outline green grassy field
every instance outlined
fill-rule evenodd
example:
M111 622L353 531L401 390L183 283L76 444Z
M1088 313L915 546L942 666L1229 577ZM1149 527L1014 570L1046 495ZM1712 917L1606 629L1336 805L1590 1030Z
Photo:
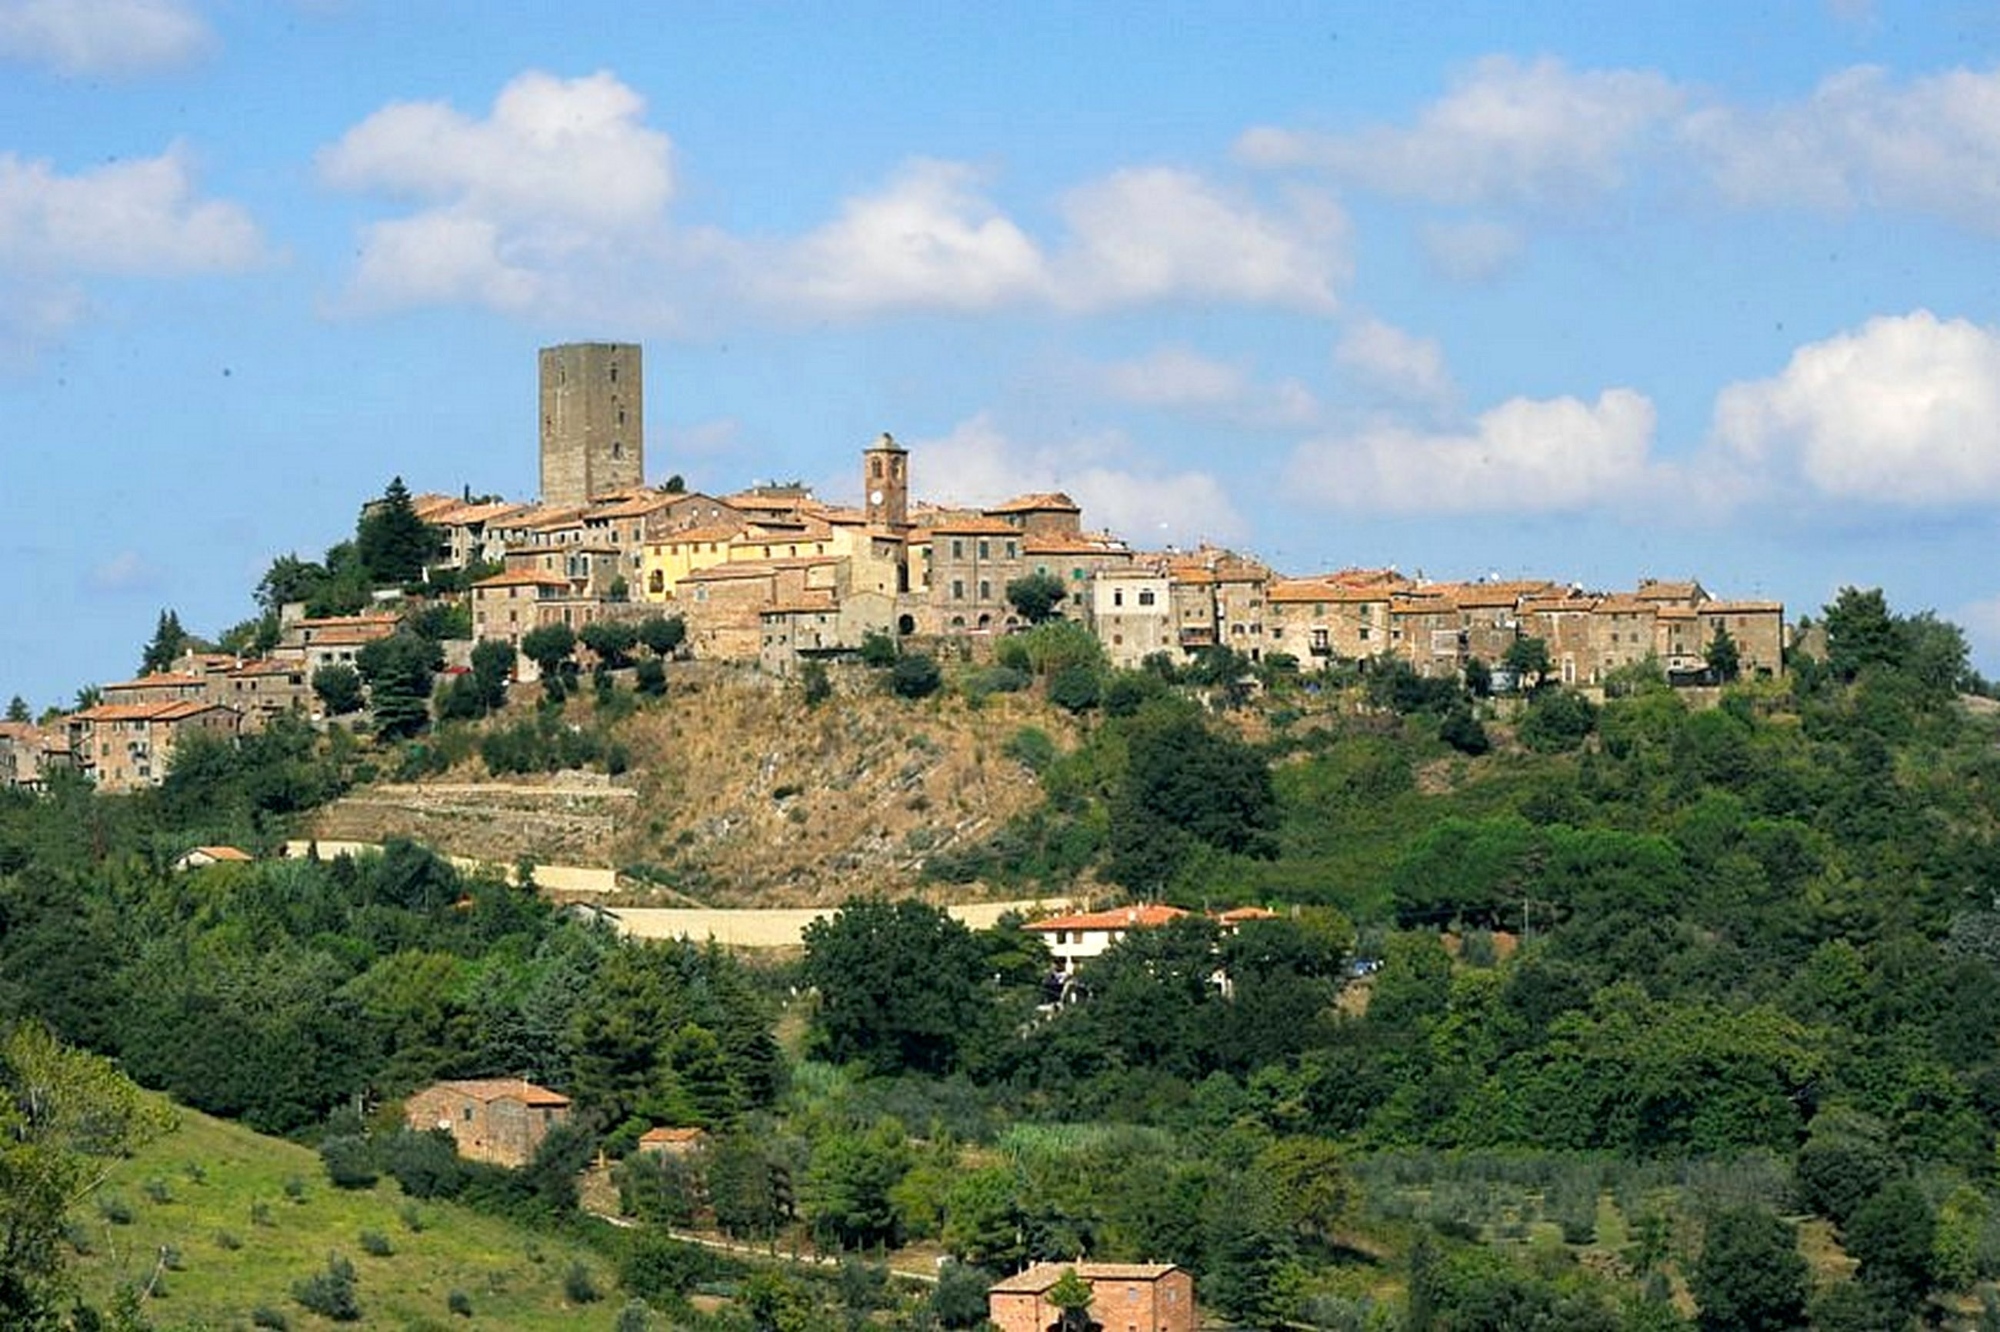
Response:
M621 1302L608 1261L578 1246L446 1203L412 1203L386 1178L372 1190L342 1191L329 1185L316 1152L184 1109L178 1129L117 1166L103 1190L73 1213L72 1237L89 1251L71 1256L87 1299L106 1303L120 1285L144 1286L157 1270L163 1245L176 1251L178 1266L164 1271L145 1312L161 1327L249 1328L258 1309L280 1311L291 1330L349 1327L610 1328ZM330 1251L345 1255L357 1271L361 1322L338 1324L308 1312L293 1299L293 1285L325 1267ZM566 1299L566 1275L576 1261L587 1266L603 1300L578 1306ZM387 1241L391 1253L371 1255L361 1238L366 1231ZM460 1291L472 1310L470 1319L455 1314L447 1302Z

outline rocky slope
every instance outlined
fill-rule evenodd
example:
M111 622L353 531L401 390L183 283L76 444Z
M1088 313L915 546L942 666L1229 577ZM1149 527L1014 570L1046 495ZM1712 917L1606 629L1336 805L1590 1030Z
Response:
M865 893L911 891L929 854L974 843L1039 799L1035 776L1001 751L1022 726L1040 727L1063 745L1073 740L1068 719L1031 696L995 695L976 708L954 695L911 703L878 691L876 674L859 668L835 671L836 697L808 709L799 690L751 672L688 666L675 671L667 698L616 724L614 735L631 753L631 769L617 777L571 772L540 779L489 779L476 757L436 781L363 787L321 812L309 834L327 840L379 841L391 835L410 836L451 854L492 861L616 866L631 900L714 905L818 905ZM589 702L571 701L570 720L590 725ZM529 690L515 708L531 707Z

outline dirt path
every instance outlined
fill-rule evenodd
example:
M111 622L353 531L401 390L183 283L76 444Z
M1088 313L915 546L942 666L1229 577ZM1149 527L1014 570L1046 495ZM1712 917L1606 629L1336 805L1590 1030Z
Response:
M621 907L603 909L623 933L638 938L664 938L711 939L725 946L747 948L799 947L808 923L831 915L836 908L641 908ZM949 905L943 909L955 919L975 930L989 928L1004 914L1010 911L1033 915L1068 909L1070 902L1064 897L1028 901L990 902Z

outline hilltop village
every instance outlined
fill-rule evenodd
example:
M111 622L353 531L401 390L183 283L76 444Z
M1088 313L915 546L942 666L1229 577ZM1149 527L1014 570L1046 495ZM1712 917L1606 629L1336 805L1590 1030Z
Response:
M463 669L474 642L501 641L516 647L515 679L534 680L538 669L519 646L538 627L673 616L685 625L684 654L788 676L804 661L854 655L872 634L976 657L1032 619L1013 589L1033 579L1055 612L1090 629L1114 667L1135 667L1159 653L1178 663L1223 648L1253 663L1288 657L1304 669L1332 662L1401 661L1423 677L1459 677L1473 661L1501 669L1517 641L1541 640L1550 679L1589 690L1616 671L1654 660L1674 684L1706 680L1712 644L1727 640L1743 674L1778 672L1787 636L1780 602L1718 599L1695 580L1642 579L1634 590L1590 590L1554 579L1427 583L1384 568L1282 575L1248 554L1217 548L1147 551L1086 525L1080 506L1063 492L1027 493L978 509L942 504L912 494L922 463L886 432L859 451L861 505L827 504L802 485L760 485L721 495L646 481L642 348L632 344L575 343L539 352L540 498L533 503L424 493L408 502L437 540L430 573L445 590L415 601L468 602L471 638L451 645L447 668ZM276 642L260 655L189 653L166 670L98 687L95 702L50 725L0 722L0 785L35 785L50 766L72 766L106 791L160 784L177 738L194 730L236 735L286 711L314 711L313 676L325 666L352 664L363 646L394 633L406 608L389 601L354 615L310 618L300 603L281 608Z

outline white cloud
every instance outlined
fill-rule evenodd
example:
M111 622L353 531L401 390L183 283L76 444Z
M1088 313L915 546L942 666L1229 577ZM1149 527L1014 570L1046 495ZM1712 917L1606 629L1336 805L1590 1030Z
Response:
M836 220L757 262L754 284L768 301L846 314L910 309L983 310L1047 294L1046 260L1034 242L983 195L980 173L961 164L920 159L905 165L883 191L847 200Z
M1241 425L1261 427L1299 427L1317 418L1320 406L1306 386L1289 379L1273 383L1257 382L1247 365L1208 358L1185 347L1163 347L1145 356L1102 366L1097 373L1101 389L1112 398L1139 406L1205 416Z
M1247 528L1220 481L1204 471L1164 472L1138 465L1131 443L1115 433L1027 445L1010 438L986 412L959 423L946 437L910 442L913 490L948 503L989 504L1032 490L1063 490L1079 502L1089 527L1108 528L1141 547L1241 539Z
M427 205L414 214L367 227L351 298L364 308L466 300L511 310L554 299L580 278L607 266L607 253L620 251L630 258L660 236L675 187L668 136L643 126L644 99L608 72L567 80L533 70L516 77L498 94L486 119L474 119L442 103L397 103L372 114L319 155L319 173L336 188Z
M961 163L921 160L906 164L883 190L846 200L835 220L798 240L761 246L743 256L752 287L772 306L847 317L906 310L977 311L1029 304L1078 312L1178 301L1216 301L1322 311L1331 309L1348 270L1345 218L1331 200L1308 191L1295 192L1276 210L1230 194L1191 172L1162 168L1126 169L1070 191L1059 203L1066 227L1052 242L1035 239L985 193L986 175Z
M2000 334L1962 320L1942 320L1922 309L1906 316L1873 318L1860 329L1798 348L1783 372L1772 378L1729 386L1717 397L1713 437L1722 454L1717 465L1783 485L1794 470L1813 488L1827 496L1864 502L1943 507L2000 499Z
M1061 304L1086 309L1167 300L1214 300L1325 311L1336 305L1336 287L1347 276L1346 218L1327 196L1303 192L1292 197L1283 212L1272 212L1221 190L1192 172L1162 168L1127 169L1071 192L1062 204L1071 238L1056 263L1056 297Z
M45 64L64 76L125 75L178 65L205 53L212 44L212 34L197 14L178 0L0 0L0 56Z
M1661 74L1635 70L1575 71L1550 56L1526 64L1506 54L1479 59L1442 98L1424 109L1410 128L1379 127L1348 134L1311 133L1261 126L1241 136L1236 151L1246 162L1265 167L1315 167L1393 195L1459 205L1494 202L1559 203L1604 193L1623 182L1626 158L1678 110L1684 95Z
M237 204L202 197L197 190L190 153L178 143L159 156L112 163L67 176L47 162L0 151L0 342L11 354L26 355L85 320L93 304L87 283L93 277L169 277L244 270L269 260L269 251L253 219Z
M1681 132L1725 199L1744 205L1808 206L1840 209L1866 205L1934 212L1988 232L2000 229L2000 70L1945 72L1899 86L1881 69L1857 66L1826 78L1806 100L1760 112L1717 106L1691 114Z
M1337 508L1377 512L1442 514L1492 511L1522 513L1568 511L1630 495L1646 481L1655 417L1652 402L1634 390L1619 388L1602 392L1594 405L1569 396L1551 400L1513 399L1480 415L1469 431L1427 433L1392 424L1343 437L1307 442L1294 453L1288 477L1296 492Z
M248 214L236 204L197 197L189 152L177 144L160 156L110 164L70 176L61 175L49 163L0 152L0 269L49 275L88 273L159 276L247 268L267 258L261 235Z
M1419 337L1380 320L1368 319L1351 326L1336 345L1333 360L1369 388L1415 403L1439 405L1454 399L1456 390L1437 339Z

